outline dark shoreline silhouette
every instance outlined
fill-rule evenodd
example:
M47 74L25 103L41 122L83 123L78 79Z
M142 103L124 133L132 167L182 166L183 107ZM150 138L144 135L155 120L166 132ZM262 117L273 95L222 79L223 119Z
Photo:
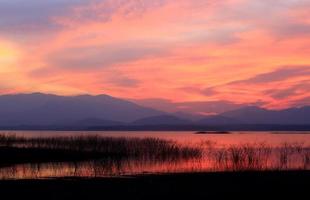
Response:
M17 130L15 131L21 130L38 131L42 130L61 131L193 131L197 132L202 131L225 132L234 131L310 131L310 125L292 125L270 124L250 124L228 125L207 125L209 126L202 125L198 125L192 124L194 125L141 125L137 126L133 125L108 126L78 126L80 127L72 126L0 126L0 130Z
M12 199L44 199L48 200L87 199L180 199L219 199L223 198L252 199L264 199L269 198L282 199L302 199L309 195L309 189L310 171L272 171L268 172L246 172L204 173L188 173L178 174L150 175L132 176L120 178L95 178L91 179L83 178L69 178L34 180L14 180L0 181L0 188L1 198Z

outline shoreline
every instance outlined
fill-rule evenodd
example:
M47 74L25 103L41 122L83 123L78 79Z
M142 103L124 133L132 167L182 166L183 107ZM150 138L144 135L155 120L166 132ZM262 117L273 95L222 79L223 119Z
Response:
M201 173L158 174L142 175L121 177L105 178L76 178L72 177L52 179L29 180L0 180L0 191L2 197L10 197L10 199L28 198L35 199L91 199L109 197L115 199L133 199L186 198L213 198L236 197L241 198L246 197L251 199L260 197L261 198L270 197L285 198L290 197L294 199L300 198L308 194L310 175L310 171L250 171L246 172L223 172Z
M192 124L188 125L141 125L137 126L133 125L108 126L81 126L83 127L75 126L29 126L25 125L17 126L0 126L0 131L129 131L127 132L136 131L155 131L153 132L160 131L192 131L196 132L201 131L247 131L291 131L297 132L304 131L310 131L310 124L293 124L289 125L281 124L246 124L224 125L203 125Z

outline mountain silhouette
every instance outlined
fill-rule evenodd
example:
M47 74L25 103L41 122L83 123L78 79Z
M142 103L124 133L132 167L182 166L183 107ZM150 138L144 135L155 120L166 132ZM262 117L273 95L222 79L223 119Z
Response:
M37 93L31 94L4 95L0 96L0 126L36 125L62 125L71 124L83 120L95 119L106 120L103 124L108 125L107 121L111 121L111 125L115 125L115 122L129 122L146 117L165 114L163 112L140 106L131 102L105 95L92 96L88 95L72 96L61 96ZM97 125L98 120L96 122Z
M214 115L216 116L209 116L202 119L198 121L197 120L197 124L206 125L227 125L242 124L242 122L236 119L229 117L218 115Z
M72 123L72 126L77 127L92 127L113 126L120 126L125 125L125 123L116 121L107 120L95 118L90 118L82 120ZM64 125L66 125L65 123Z
M251 106L252 107L245 107L235 110L212 116L196 116L181 112L167 113L150 108L144 107L128 101L106 95L101 95L93 96L89 95L69 96L61 96L38 93L28 94L4 95L0 96L0 127L7 127L30 126L56 126L67 127L115 127L120 126L124 127L137 126L153 126L169 125L174 127L179 126L193 127L198 126L245 125L253 124L254 125L310 125L310 106L298 108L291 108L283 110L268 110L263 108Z
M246 107L232 111L220 114L222 115L220 116L227 117L228 117L246 124L282 124L289 125L296 124L294 125L310 124L310 106L303 107L299 108L291 108L283 110L269 110L257 107Z
M193 124L192 122L187 120L183 119L170 115L159 115L161 116L156 116L143 118L135 121L131 124L134 125L182 125Z

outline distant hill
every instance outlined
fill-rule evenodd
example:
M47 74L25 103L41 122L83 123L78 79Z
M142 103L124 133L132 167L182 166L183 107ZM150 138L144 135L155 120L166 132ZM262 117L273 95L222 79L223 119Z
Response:
M161 116L156 116L143 118L135 121L130 125L142 125L144 126L147 125L182 125L193 124L193 122L183 119L170 115L159 115Z
M201 129L209 128L234 127L239 130L252 124L256 127L248 126L252 129L257 129L262 130L269 129L273 129L273 125L281 125L280 128L285 129L282 125L291 127L292 130L299 129L294 125L302 125L310 126L310 106L298 108L291 108L283 110L269 110L257 107L245 107L213 116L209 116L191 115L186 113L180 112L168 114L151 108L147 108L128 101L106 95L101 95L93 96L89 95L71 96L61 96L38 93L31 94L4 95L0 96L0 127L5 129L6 127L14 129L13 127L29 129L43 128L50 129L55 129L64 127L73 129L99 127L105 127L109 129L135 129L139 126L149 126L153 129L159 128L164 129L189 130L198 128Z
M197 124L206 125L227 125L242 124L242 122L233 118L229 117L227 117L219 115L214 115L216 116L209 116L202 119L198 121L197 120Z
M56 125L60 124L62 125L71 124L75 122L81 121L84 123L94 123L89 121L89 119L95 119L105 120L103 124L108 124L107 122L112 120L115 125L114 121L125 122L130 122L139 119L152 116L162 115L166 113L149 108L142 107L131 102L105 95L92 96L88 95L74 96L61 96L37 93L32 94L4 95L0 96L0 126L39 125L37 126L48 125ZM96 120L95 125L100 121ZM88 119L88 121L82 121Z
M181 112L175 112L170 114L176 117L190 121L198 121L206 117L203 115L189 113L183 112L179 111Z
M71 125L75 127L94 127L111 126L121 126L126 124L121 122L116 121L106 120L95 118L89 118L87 119L82 120L72 123Z
M236 110L228 112L221 114L221 116L226 117L228 117L236 120L239 121L244 124L271 124L298 125L310 124L310 106L305 106L307 107L295 108L291 108L283 110L275 111L277 110L267 110L262 108L256 107L246 107Z

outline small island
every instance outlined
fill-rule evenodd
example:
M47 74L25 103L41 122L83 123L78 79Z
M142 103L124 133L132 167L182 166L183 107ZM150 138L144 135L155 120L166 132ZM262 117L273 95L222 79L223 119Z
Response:
M195 132L195 134L231 134L231 132L227 131L197 131L199 132Z

